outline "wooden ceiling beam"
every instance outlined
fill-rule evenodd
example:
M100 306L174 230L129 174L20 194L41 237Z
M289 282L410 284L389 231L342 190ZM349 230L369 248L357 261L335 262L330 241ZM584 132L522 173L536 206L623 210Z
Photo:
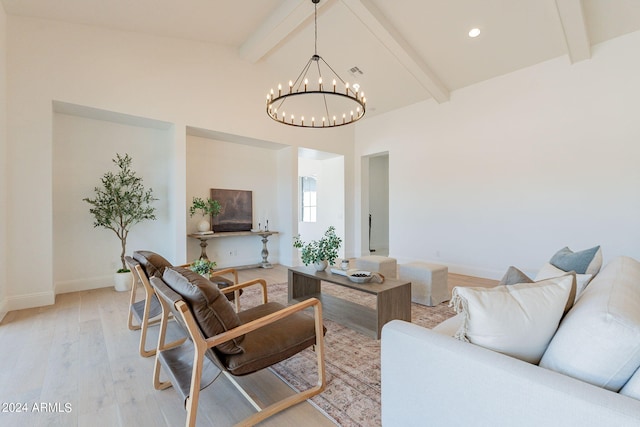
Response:
M591 48L582 5L581 0L556 0L556 4L565 37L568 53L571 63L574 63L591 58Z
M402 65L405 69L413 75L417 80L431 95L438 103L447 102L450 96L449 90L443 84L438 76L430 69L422 59L403 37L398 32L377 7L368 0L339 0L356 16Z

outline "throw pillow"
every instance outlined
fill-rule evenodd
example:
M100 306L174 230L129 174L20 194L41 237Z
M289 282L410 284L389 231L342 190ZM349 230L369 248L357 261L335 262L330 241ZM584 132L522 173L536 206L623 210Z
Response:
M557 328L570 293L573 280L572 276L564 276L537 283L526 283L490 288L476 288L454 287L451 304L458 313L463 313L463 324L456 334L456 338L532 363L537 364L545 351Z
M163 280L177 293L185 300L190 307L197 322L205 338L211 337L235 328L241 325L241 321L228 300L214 284L199 274L182 267L165 268ZM216 348L223 353L230 354L238 354L244 352L240 344L244 338L244 335L219 345Z
M574 252L567 247L560 250L555 254L553 256L549 262L556 267L564 271L576 271L577 274L587 274L596 275L599 271L602 265L602 253L599 245L592 248L577 252Z
M510 266L498 285L511 285L521 283L532 283L533 281L524 273L520 270L513 266Z
M568 273L548 263L541 268L534 280L537 281L544 280L555 277L559 277ZM576 302L592 279L593 275L589 274L575 274L576 278L576 290L575 295L574 302Z
M535 281L529 278L525 273L513 266L510 266L499 284L499 286L505 285L506 286L522 283L535 283L539 281L553 277L558 277L566 275L571 275L573 278L572 286L569 297L568 296L563 314L564 315L571 309L576 299L577 287L576 272L564 272L551 276L542 278Z

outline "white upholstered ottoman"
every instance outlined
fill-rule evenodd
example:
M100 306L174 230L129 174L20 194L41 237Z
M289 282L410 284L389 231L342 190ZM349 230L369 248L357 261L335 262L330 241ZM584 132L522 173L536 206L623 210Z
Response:
M423 262L411 262L413 263L401 264L398 267L398 277L399 279L411 282L412 297L412 302L428 306L434 306L451 298L448 289L448 268L443 265L434 264Z
M371 255L369 256L365 256L355 259L355 268L363 270L381 273L385 278L396 278L397 274L397 263L396 259L388 257L375 255Z

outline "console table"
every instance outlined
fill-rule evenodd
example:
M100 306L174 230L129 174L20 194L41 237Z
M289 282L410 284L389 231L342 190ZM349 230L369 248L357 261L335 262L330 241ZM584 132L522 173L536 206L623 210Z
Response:
M246 236L260 236L262 239L263 246L261 251L262 261L259 266L263 268L272 268L272 264L268 262L268 256L269 254L267 246L268 241L268 237L275 234L280 234L276 231L242 231L238 232L219 232L208 234L193 233L188 235L188 237L200 240L200 244L201 250L200 259L204 259L208 260L206 249L208 240L216 238Z

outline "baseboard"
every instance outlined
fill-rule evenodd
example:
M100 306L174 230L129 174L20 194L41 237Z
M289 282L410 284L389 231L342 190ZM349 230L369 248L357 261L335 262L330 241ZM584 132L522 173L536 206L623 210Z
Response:
M65 281L54 282L55 295L59 294L89 290L114 286L114 282L113 275L108 275L87 279L78 279Z
M6 305L7 311L11 311L44 306L53 305L55 302L55 295L52 289L51 291L41 292L16 296L9 296L6 300Z

